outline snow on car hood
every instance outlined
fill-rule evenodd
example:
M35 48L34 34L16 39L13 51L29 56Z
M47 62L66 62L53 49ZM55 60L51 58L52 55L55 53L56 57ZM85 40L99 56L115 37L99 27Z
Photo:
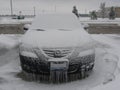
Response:
M42 47L52 48L59 47L76 47L87 44L92 42L92 40L89 34L82 30L83 31L79 30L70 30L66 31L62 30L50 30L40 31L34 30L30 30L23 36L22 41L22 43L33 46Z

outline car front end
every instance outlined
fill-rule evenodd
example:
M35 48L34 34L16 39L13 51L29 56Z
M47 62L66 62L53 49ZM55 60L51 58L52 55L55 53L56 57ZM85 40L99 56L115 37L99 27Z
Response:
M62 82L73 81L79 79L81 79L87 77L89 72L93 69L94 65L95 57L95 51L94 42L91 37L81 26L78 20L75 19L77 18L71 15L46 15L48 16L42 15L44 16L39 16L33 23L30 28L23 37L21 41L20 49L19 53L22 70L27 77L30 76L34 79L38 81L43 81L56 83L57 82Z
M67 73L67 77L67 81L71 81L84 78L87 77L88 73L88 72L92 70L94 66L95 56L95 51L94 47L90 47L86 49L85 47L85 49L82 47L74 47L50 48L42 48L34 47L27 45L21 45L20 50L20 58L22 70L27 73L29 73L37 75L40 78L36 80L40 80L46 81L50 80L51 72L52 71L56 72L57 71L62 71L63 73L64 69ZM66 80L66 79L65 79L60 82L65 82ZM47 77L43 79L43 77ZM52 77L55 78L56 76ZM56 80L53 81L56 82ZM63 65L64 64L66 65Z

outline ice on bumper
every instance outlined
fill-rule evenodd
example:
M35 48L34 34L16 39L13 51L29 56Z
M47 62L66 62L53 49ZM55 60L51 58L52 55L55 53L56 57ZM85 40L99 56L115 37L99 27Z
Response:
M94 65L94 61L95 57L93 41L91 38L91 37L81 26L79 21L73 14L69 15L54 14L50 14L48 15L43 15L36 17L35 21L33 23L30 28L23 37L22 40L23 47L22 51L20 55L21 64L23 71L27 72L28 73L32 73L40 78L41 81L45 81L44 80L48 81L57 82L61 82L72 81L80 79L87 76L86 73L92 69ZM65 19L65 20L62 19L64 15ZM34 57L38 56L35 59Z
M50 64L50 80L54 83L55 82L59 83L60 82L67 82L68 77L67 79L67 73L69 64L69 60L65 59L55 58L57 59L50 59L48 60Z

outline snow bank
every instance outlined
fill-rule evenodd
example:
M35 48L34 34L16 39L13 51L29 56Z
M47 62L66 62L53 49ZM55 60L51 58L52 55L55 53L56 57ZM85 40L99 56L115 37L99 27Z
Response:
M109 46L104 50L107 52L104 56L103 55L105 61L107 64L106 63L106 68L109 68L106 72L105 78L103 83L102 84L95 87L89 90L119 90L120 86L120 59L119 61L120 55L120 46L119 48L120 41L119 43L120 39L120 36L118 35L105 35L107 36L103 35L99 35L101 36L96 35L94 36L93 36L95 40L99 42L100 44L101 42L102 47L106 47L105 45ZM115 67L118 71L116 73ZM111 81L113 82L110 82Z
M80 17L80 21L81 23L85 23L89 24L87 23L94 24L116 24L120 25L120 18L117 18L113 20L109 20L108 18L101 19L103 18L99 18L96 20L92 20L89 18Z
M0 20L0 24L10 24L15 23L15 21L9 18L3 18Z
M32 22L33 20L33 18L26 18L22 20L14 19L9 18L5 17L7 18L1 18L0 20L0 24L28 24Z
M11 36L9 35L2 35L4 34L0 35L0 48L4 48L9 49L16 47L19 43L18 39L14 38L13 39L11 34Z
M112 82L111 82L107 84L106 85L102 84L92 89L89 90L119 90L120 88L120 76L116 77L117 79Z

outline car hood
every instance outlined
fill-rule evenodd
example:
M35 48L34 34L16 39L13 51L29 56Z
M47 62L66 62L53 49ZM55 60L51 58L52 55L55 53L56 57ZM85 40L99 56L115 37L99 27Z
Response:
M65 47L76 47L88 45L90 43L92 43L92 40L89 34L86 32L82 30L48 30L42 31L32 30L28 30L25 35L24 35L22 39L22 43L36 47L44 48L48 47L46 48L50 48Z

